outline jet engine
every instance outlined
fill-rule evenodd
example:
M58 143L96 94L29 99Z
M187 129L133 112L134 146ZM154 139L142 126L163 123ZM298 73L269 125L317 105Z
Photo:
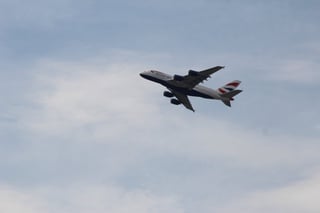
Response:
M174 97L174 96L171 92L167 91L164 91L163 94L164 96L170 98Z
M183 76L179 75L174 75L174 80L179 81L181 81L185 78Z
M176 99L171 99L170 103L171 101L171 104L177 105L180 105L182 103Z
M199 75L199 72L193 70L189 70L189 75L191 76L195 76Z

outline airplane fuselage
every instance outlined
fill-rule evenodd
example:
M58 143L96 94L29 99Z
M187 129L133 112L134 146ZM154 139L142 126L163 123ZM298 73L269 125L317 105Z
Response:
M159 71L151 70L152 71L147 71L139 74L142 76L142 77L149 80L160 84L166 87L170 90L175 90L180 92L186 95L200 97L208 99L219 99L221 100L222 98L216 90L200 85L196 85L194 88L190 89L184 86L183 83L179 84L179 82L175 81L171 81L175 78L173 76Z
M195 111L188 97L189 96L195 96L204 98L209 99L217 99L222 101L226 106L231 107L231 101L234 101L233 97L243 91L235 89L240 85L241 81L235 80L221 87L216 90L200 85L199 84L206 80L214 73L224 68L223 66L216 66L211 68L200 71L189 70L187 75L182 76L180 75L175 75L173 76L168 74L153 70L147 71L139 74L144 78L151 81L158 83L166 87L170 91L164 91L163 95L166 97L171 98L170 102L175 105L180 105L181 103L185 107L190 110Z

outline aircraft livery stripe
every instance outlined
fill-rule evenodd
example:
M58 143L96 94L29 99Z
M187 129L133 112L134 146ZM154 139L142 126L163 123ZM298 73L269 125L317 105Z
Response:
M236 82L230 82L232 83L228 83L227 86L232 86L236 87L240 84Z
M221 88L217 89L219 90L219 92L223 94L227 92L228 91L226 91Z

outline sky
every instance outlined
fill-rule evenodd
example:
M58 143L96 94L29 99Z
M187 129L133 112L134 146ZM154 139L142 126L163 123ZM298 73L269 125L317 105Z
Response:
M315 0L302 1L294 0L266 1L174 0L98 1L68 0L42 1L0 0L0 211L10 213L39 213L68 212L91 213L112 212L116 213L173 212L183 213L200 212L238 212L313 213L320 212L320 154L320 101L318 92L320 88L320 2ZM196 111L192 112L181 106L173 106L162 94L165 88L139 77L140 72L153 69L172 74L185 75L189 69L200 70L219 65L226 67L203 84L214 89L236 79L241 80L242 93L237 96L230 109L221 102L192 97L190 99Z

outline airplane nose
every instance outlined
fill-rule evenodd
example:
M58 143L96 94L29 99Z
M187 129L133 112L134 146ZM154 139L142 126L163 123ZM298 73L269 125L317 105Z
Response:
M141 75L140 76L144 78L147 76L144 74L144 72L143 72L139 74Z

